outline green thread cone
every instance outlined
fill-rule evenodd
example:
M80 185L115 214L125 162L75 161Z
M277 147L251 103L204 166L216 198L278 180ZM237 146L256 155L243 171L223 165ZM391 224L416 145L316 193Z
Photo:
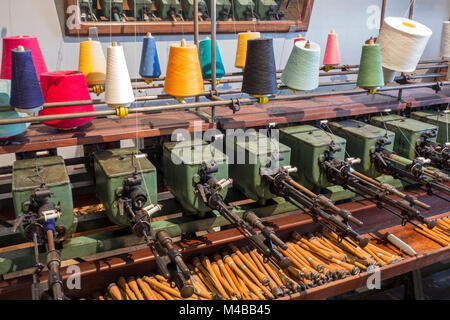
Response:
M362 49L359 71L357 81L357 86L361 88L368 89L375 89L384 86L384 80L382 67L381 60L380 48L379 44L365 44Z
M305 47L307 41L296 41L280 80L287 86L292 89L305 91L312 90L318 87L319 83L320 46L313 42L309 43L309 48Z
M204 79L211 79L211 39L206 39L199 42L199 57L202 74ZM224 66L222 60L217 42L216 40L216 79L222 78L225 74Z

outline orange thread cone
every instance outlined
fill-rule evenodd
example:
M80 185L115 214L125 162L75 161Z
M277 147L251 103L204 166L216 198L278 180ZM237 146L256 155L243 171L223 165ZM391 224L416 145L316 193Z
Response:
M340 63L340 59L338 42L337 35L334 31L335 30L331 30L330 34L328 34L328 38L324 57L323 64L324 65L339 65Z
M183 38L180 44L175 44L170 47L169 59L164 87L164 92L169 95L176 97L188 97L197 95L203 93L204 91L203 81L198 54L197 46L193 44L187 44Z

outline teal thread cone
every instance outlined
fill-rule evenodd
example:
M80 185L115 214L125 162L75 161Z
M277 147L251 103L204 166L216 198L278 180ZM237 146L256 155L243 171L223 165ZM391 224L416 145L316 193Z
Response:
M290 88L296 90L303 90L305 91L312 90L318 87L319 83L320 48L318 44L309 41L309 48L305 47L307 43L306 41L296 41L294 46L280 80Z
M365 44L362 49L360 64L357 81L357 86L361 88L368 89L375 89L384 86L384 79L381 61L380 47L379 44Z
M28 116L24 113L19 113L13 110L9 110L10 108L10 92L11 84L10 80L0 79L0 119L6 119L22 117ZM2 139L20 134L24 132L28 127L31 123L17 123L19 124L14 124L0 125L0 139Z
M199 57L200 63L203 79L211 79L211 39L206 39L199 42ZM220 79L225 75L225 71L218 45L216 40L216 79Z

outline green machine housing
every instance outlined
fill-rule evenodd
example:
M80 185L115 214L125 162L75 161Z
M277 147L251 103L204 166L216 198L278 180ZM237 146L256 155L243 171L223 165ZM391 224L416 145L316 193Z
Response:
M118 201L121 195L120 191L124 183L124 179L128 178L136 172L142 176L142 189L146 191L148 200L144 206L157 203L157 176L156 169L152 163L145 157L137 157L136 148L128 148L112 149L94 153L94 165L96 180L96 190L97 196L101 199L109 219L114 223L121 226L129 226L130 224L127 215L121 215L119 211Z
M80 11L80 15L83 22L83 18L87 19L87 17L91 15L92 12L93 14L93 1L91 0L79 0L78 2ZM88 20L92 22L92 18Z
M401 156L412 160L417 157L416 150L416 144L422 133L433 131L437 133L438 127L436 126L413 119L397 115L390 115L386 116L378 116L370 118L371 123L383 129L385 124L387 129L395 133L394 151ZM436 142L436 136L430 140Z
M231 1L229 0L217 0L216 3L216 19L218 20L225 21L229 19L231 14ZM206 0L208 7L208 13L211 7L211 0Z
M212 210L203 201L200 193L196 192L196 186L200 181L200 174L202 169L203 163L216 162L218 168L217 172L210 174L218 180L224 179L228 179L228 163L226 155L216 148L202 140L196 139L190 141L168 142L164 144L163 149L164 183L187 213L203 215ZM228 191L226 187L219 192L224 199Z
M109 20L120 21L120 16L123 12L123 0L101 0L101 14Z
M411 115L412 118L421 121L431 124L438 125L438 133L436 139L437 143L444 144L449 142L448 136L449 128L448 119L449 121L449 115L443 112L429 111L421 111L417 112L412 112Z
M76 230L77 221L74 216L73 209L72 193L70 181L64 162L63 158L59 156L52 156L34 159L18 160L14 162L13 167L12 188L13 202L17 218L21 214L24 203L30 200L30 196L34 193L35 189L40 188L44 181L46 186L51 190L52 196L49 200L56 205L59 201L62 215L55 222L56 227L59 228L58 233L67 235L72 233Z
M146 14L148 18L150 18L152 11L152 0L128 0L129 8L132 16L136 18L136 20L144 21L145 19Z
M233 17L234 19L239 21L246 20L252 20L256 15L254 2L251 0L234 0L233 3Z
M186 20L193 20L194 18L194 0L181 0L182 9L184 18ZM209 17L209 10L205 1L206 0L198 0L198 5L199 15L201 14L203 20L208 17Z
M229 162L229 168L230 176L233 180L233 185L248 197L259 202L260 204L264 204L266 200L276 197L270 190L270 186L262 177L262 173L267 172L271 169L277 170L279 167L290 165L291 152L290 148L283 144L273 141L265 135L257 132L247 134L248 139L240 139L233 136L230 138L227 137L227 144L234 143L234 156L233 163Z
M181 13L181 5L180 0L156 0L155 3L157 10L158 15L161 19L166 20L172 20L172 15L175 16L179 16Z
M298 168L298 172L291 174L293 178L308 188L318 193L322 191L329 198L334 201L352 198L355 194L339 186L331 185L328 181L325 173L320 167L320 163L324 153L329 150L330 143L333 141L341 146L341 150L334 154L336 159L345 160L346 139L333 135L311 125L301 125L299 126L293 126L280 129L280 142L291 148L291 165Z
M281 18L281 13L278 9L278 4L273 0L255 0L256 3L255 8L256 14L259 19L264 20L273 20Z
M347 143L347 152L351 157L360 158L361 162L353 165L354 169L364 174L375 178L381 175L376 169L370 156L375 152L376 142L387 134L392 142L391 144L386 146L386 149L393 151L395 133L391 132L379 127L355 120L346 120L344 121L327 123L334 133L346 139Z

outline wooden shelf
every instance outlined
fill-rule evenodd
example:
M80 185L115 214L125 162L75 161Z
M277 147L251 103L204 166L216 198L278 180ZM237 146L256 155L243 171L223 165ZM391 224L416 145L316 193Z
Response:
M100 36L105 35L124 35L145 34L150 31L153 34L184 34L188 33L192 34L194 32L193 21L165 21L145 22L139 21L119 22L101 21L99 22L81 22L79 28L69 29L66 23L66 35L71 36L88 35L90 27L96 27ZM249 30L263 32L291 32L300 31L304 32L308 30L309 23L314 2L314 0L297 0L297 7L294 11L287 9L289 16L295 17L298 15L297 19L290 20L262 21L264 20L254 21L217 21L216 26L217 33L230 33L245 32ZM211 29L211 21L199 21L199 33L210 33ZM76 5L77 0L65 0L65 22L69 17L67 11L67 7L71 5Z

